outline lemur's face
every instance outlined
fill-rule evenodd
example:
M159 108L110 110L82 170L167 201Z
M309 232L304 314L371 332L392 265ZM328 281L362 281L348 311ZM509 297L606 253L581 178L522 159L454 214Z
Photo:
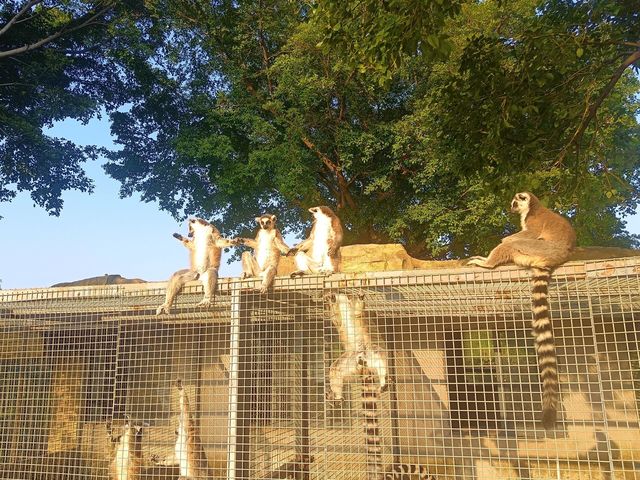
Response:
M332 219L335 215L329 207L325 206L317 206L315 207L309 208L308 212L312 213L315 219L324 219L322 218Z
M208 222L200 218L189 219L188 230L188 236L193 237L197 235L205 236L205 235L213 233L213 229L212 225Z
M276 215L270 215L266 214L259 217L256 217L256 220L259 225L261 229L268 230L275 228L276 219Z
M128 429L128 433L134 437L132 438L134 438L139 440L142 436L143 428L141 425L130 425Z
M322 207L313 207L308 209L308 211L313 214L314 218L318 219L326 215L324 213L321 208Z
M520 193L516 193L511 203L511 212L520 214L528 212L530 206L530 202L531 198L528 192L521 192Z
M122 434L118 438L118 442L124 438L128 438L130 440L134 437L141 433L142 427L134 426L128 418L124 425L122 430Z
M123 427L119 435L111 435L112 427L110 421L107 425L107 429L113 443L120 443L125 440L130 441L140 440L142 436L144 426L148 426L148 424L144 423L141 425L137 424L133 424L127 414Z

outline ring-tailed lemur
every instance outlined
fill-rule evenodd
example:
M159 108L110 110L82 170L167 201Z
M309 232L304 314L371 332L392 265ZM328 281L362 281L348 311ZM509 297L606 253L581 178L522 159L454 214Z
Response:
M340 270L340 248L343 237L343 231L340 220L329 207L323 206L309 208L314 217L312 229L308 238L291 249L290 254L295 253L295 260L297 268L291 275L293 277L310 273L319 273L330 274Z
M182 382L179 378L176 383L179 395L179 409L180 409L178 426L176 430L176 441L173 455L161 460L154 458L153 461L156 465L173 466L179 466L180 480L209 480L213 478L213 474L210 468L206 454L201 441L198 428L191 414L189 402L183 386Z
M366 323L364 312L364 296L351 297L345 294L335 294L329 300L331 321L338 331L342 343L346 351L331 364L329 372L329 390L326 395L328 400L342 400L344 383L360 377L362 384L362 406L367 462L367 480L401 480L416 474L420 480L432 479L424 466L412 464L399 464L391 466L383 472L382 455L382 445L380 433L378 401L388 382L388 372L386 352L372 342Z
M106 423L107 433L111 443L110 476L111 480L139 480L143 461L142 454L142 442L143 426L139 425L133 425L130 419L127 417L120 435L113 436L111 421Z
M168 314L175 298L186 282L199 279L204 287L204 296L197 306L211 306L217 285L219 268L222 248L234 245L234 241L223 238L215 226L200 218L189 219L188 228L190 238L186 238L177 233L172 234L176 239L180 240L190 253L190 268L176 271L169 280L166 289L166 295L164 303L157 308L156 315L164 313Z
M529 192L520 192L515 195L511 203L511 212L520 214L522 230L513 235L504 238L500 244L491 251L488 257L472 257L467 264L491 269L498 266L511 263L532 269L532 304L533 314L532 329L535 340L542 385L542 423L546 430L553 428L556 422L558 405L558 383L557 360L548 300L548 286L553 269L566 261L576 245L576 233L567 219L541 205L537 197Z
M276 215L266 214L256 218L259 228L257 233L255 239L242 238L236 239L237 243L248 246L254 250L253 256L250 252L243 252L242 257L242 278L255 277L262 277L263 281L260 290L261 293L266 293L272 284L277 272L277 267L280 260L281 254L287 254L290 249L285 243L280 232L276 227Z
M345 294L335 294L330 302L331 312L331 319L339 334L342 343L346 351L331 365L329 373L330 392L328 394L328 400L342 400L343 387L344 383L362 375L364 366L373 371L378 378L378 386L381 391L385 388L387 379L387 364L385 351L372 343L364 318L364 296L350 297Z

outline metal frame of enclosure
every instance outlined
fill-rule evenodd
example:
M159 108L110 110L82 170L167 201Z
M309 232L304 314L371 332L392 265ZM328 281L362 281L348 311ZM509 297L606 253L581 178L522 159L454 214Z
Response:
M154 462L174 452L178 405L175 381L181 378L214 478L243 479L295 478L308 479L367 479L367 449L363 425L362 382L350 381L341 402L326 400L328 368L344 351L327 308L333 293L362 296L372 341L387 353L390 383L377 400L383 466L390 471L398 464L423 465L432 479L640 479L640 257L570 263L556 270L549 292L559 363L562 406L557 430L546 433L537 422L540 406L540 384L530 327L530 283L527 271L509 267L487 272L472 268L400 271L279 279L266 296L256 292L257 280L221 279L214 307L203 309L195 307L202 295L201 286L188 284L170 315L155 317L155 308L163 301L164 283L0 291L0 479L108 479L111 447L105 424L120 429L127 417L143 426L141 478L178 479L179 469Z

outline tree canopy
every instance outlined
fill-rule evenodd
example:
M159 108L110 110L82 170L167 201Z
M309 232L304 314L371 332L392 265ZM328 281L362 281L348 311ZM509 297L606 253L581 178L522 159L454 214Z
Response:
M52 137L44 132L54 121L70 118L84 123L104 110L112 111L130 101L135 92L130 82L135 65L136 51L129 51L129 47L149 40L142 33L151 22L142 18L146 11L134 2L69 0L63 1L28 0L24 1L10 0L1 3L0 12L0 201L10 200L19 191L29 191L35 203L55 215L59 214L62 205L61 192L70 189L92 191L92 183L82 168L82 163L97 156L96 147L80 147L67 140ZM133 36L133 22L138 26Z
M548 206L572 216L581 245L637 245L624 228L624 217L638 205L640 136L637 66L640 55L640 18L633 1L515 1L451 2L408 0L354 2L270 0L231 1L161 0L146 3L144 10L121 11L96 40L114 45L109 53L99 57L116 76L96 91L95 104L108 110L113 132L121 148L108 153L107 173L122 182L122 195L138 192L180 218L186 213L212 217L231 234L254 227L252 219L261 212L275 212L283 229L300 233L309 222L308 207L322 203L335 208L346 226L346 242L402 242L413 255L444 258L485 251L515 226L505 213L515 191L532 190ZM109 102L107 83L118 96Z

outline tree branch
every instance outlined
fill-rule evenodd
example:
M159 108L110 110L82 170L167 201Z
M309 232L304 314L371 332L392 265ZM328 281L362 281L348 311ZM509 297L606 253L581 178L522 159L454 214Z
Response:
M314 143L307 137L302 134L301 139L305 146L315 154L319 158L329 171L335 175L338 184L338 188L336 193L338 208L342 208L345 204L355 210L356 206L355 202L349 191L349 185L347 181L338 166L325 154L318 150ZM248 79L244 79L245 89L255 98L261 100L258 91ZM271 108L267 110L274 116L279 117L278 113ZM290 124L291 120L285 120Z
M352 209L355 210L356 206L355 202L349 190L349 185L343 174L337 165L326 155L318 150L313 142L305 136L302 136L301 140L309 150L311 150L335 176L337 180L339 191L338 208L344 207L345 203Z
M336 197L334 198L338 198L340 192L338 190L335 186L335 182L333 182L331 178L323 171L319 171L318 174L320 183L321 183Z
M561 164L568 153L570 147L580 142L588 126L596 115L599 108L604 101L609 95L624 72L627 68L640 60L640 50L637 50L627 57L619 67L615 71L595 101L588 106L585 110L579 125L577 129L568 143L559 154L556 165Z
M10 50L0 52L0 58L10 57L16 55L38 48L53 41L61 36L83 28L91 24L96 19L108 11L112 5L110 4L93 14L88 14L78 20L80 23L68 29L68 25L59 31L51 35L32 44L26 45Z
M35 5L42 2L42 0L29 0L15 16L11 18L7 24L0 30L0 36L7 32L16 21L28 10Z
M263 68L264 70L267 82L269 96L273 96L273 87L270 75L269 68L269 54L267 50L262 23L262 15L258 19L258 40L262 55ZM260 9L262 12L262 5L260 5Z
M9 83L0 83L0 87L17 86L24 86L35 87L38 85L20 82L11 82Z

